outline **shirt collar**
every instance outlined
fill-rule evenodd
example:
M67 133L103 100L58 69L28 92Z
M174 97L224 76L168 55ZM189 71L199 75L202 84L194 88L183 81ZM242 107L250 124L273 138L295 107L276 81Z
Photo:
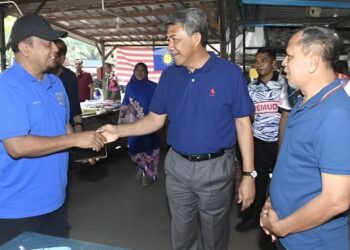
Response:
M46 73L43 76L43 80L38 80L27 71L25 69L23 66L15 61L14 62L12 68L13 66L13 68L23 80L24 83L28 82L29 83L37 83L42 85L45 89L49 89L53 84L53 80L52 82Z
M217 59L218 58L216 54L215 53L210 51L211 52L208 52L210 57L209 58L202 67L194 70L194 72L204 72L208 71ZM179 66L183 71L188 72L188 69L187 68L183 66Z
M12 67L18 75L20 75L21 78L24 78L24 82L32 82L37 81L35 82L39 81L27 71L25 69L22 65L15 61L14 62L12 66Z
M332 90L334 90L338 87L341 86L341 82L340 79L336 79L325 87L314 96L310 99L303 105L300 103L301 106L299 106L298 110L305 108L309 108L310 109L316 106L322 102L327 96L332 94Z
M279 72L275 71L274 70L272 78L266 83L267 84L268 82L273 81L278 82ZM266 84L265 83L261 81L260 77L256 80L255 84L257 85L262 84Z

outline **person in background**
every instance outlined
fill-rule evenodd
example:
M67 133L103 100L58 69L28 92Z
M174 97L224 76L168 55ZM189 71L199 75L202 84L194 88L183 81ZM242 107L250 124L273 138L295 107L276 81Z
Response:
M254 163L258 175L255 180L256 188L256 196L254 202L250 208L243 212L243 220L236 226L236 230L241 232L249 230L259 226L260 212L266 200L269 177L269 173L272 172L277 157L278 147L278 128L281 116L279 108L280 97L283 87L286 83L285 79L275 70L276 56L275 52L271 49L267 48L260 48L257 52L255 58L255 67L259 77L248 85L249 94L252 99L255 106L255 113L253 119L254 153Z
M283 140L284 131L288 118L290 112L292 108L296 103L298 99L302 96L300 90L297 90L290 87L287 82L283 85L283 87L281 93L279 105L279 109L281 112L281 116L279 124L278 133L278 147L279 149L281 145ZM284 74L283 77L285 77Z
M333 68L334 62L339 58L339 39L333 30L319 27L307 27L294 34L289 41L283 63L289 84L295 89L300 90L303 95L292 109L288 119L282 144L274 170L270 187L270 196L267 200L261 213L261 225L264 231L271 236L273 240L279 239L279 249L290 249L307 250L311 249L330 250L349 250L348 212L350 201L350 156L349 152L350 144L350 99L344 89L344 84L337 76Z
M117 76L113 70L112 65L111 63L105 63L106 82L107 90L107 99L112 100L120 100L120 93L119 89L118 80Z
M91 74L88 72L83 71L83 61L80 59L76 59L75 61L76 75L78 80L79 90L79 100L80 102L84 102L86 100L90 100L93 96L93 80Z
M334 69L337 74L338 78L342 79L344 81L349 81L349 75L348 66L348 62L344 60L338 60L338 61L334 63Z
M101 101L105 100L103 90L103 86L102 81L101 81L97 79L96 78L93 84L94 93L93 94L92 100L103 100Z
M170 66L164 70L161 76L150 106L148 115L133 123L118 125L106 125L96 130L105 136L109 142L116 140L121 137L147 134L160 130L168 117L168 143L171 147L165 159L166 188L171 214L171 239L172 249L198 249L198 233L201 232L203 249L226 250L228 247L233 196L233 190L235 171L235 154L236 134L241 147L244 176L240 186L238 201L244 210L252 204L255 194L253 152L253 138L250 117L254 112L254 106L249 96L243 74L238 66L205 50L208 40L208 22L204 12L200 9L191 8L177 12L167 22L168 49L175 60L176 65Z
M67 149L74 147L89 148L97 150L102 149L106 139L100 134L93 131L73 133L69 122L70 114L68 97L61 81L56 75L44 73L54 66L58 49L53 41L61 37L67 36L66 32L54 30L43 17L35 14L27 14L17 19L12 28L9 44L15 55L15 63L0 75L0 105L5 108L0 109L0 116L5 118L0 122L0 156L1 160L0 169L0 245L20 234L27 231L64 237L68 237L68 227L67 208L64 203L66 194L68 158Z
M125 95L120 109L119 118L119 124L133 122L139 119L141 119L149 113L149 107L157 84L148 79L148 69L145 63L140 62L135 65L132 77L126 87ZM136 165L138 169L134 179L137 181L141 181L142 186L148 186L157 179L157 169L159 164L160 150L160 139L158 134L155 132L150 134L141 136L128 136L128 150L132 160Z
M80 106L79 97L79 91L77 78L74 72L67 68L63 66L66 59L67 47L65 43L62 39L58 39L54 41L54 42L58 50L57 54L55 58L55 67L50 71L58 76L61 80L65 88L66 92L68 96L70 107L70 122L75 132L80 132L83 130L83 126L81 118L82 111Z

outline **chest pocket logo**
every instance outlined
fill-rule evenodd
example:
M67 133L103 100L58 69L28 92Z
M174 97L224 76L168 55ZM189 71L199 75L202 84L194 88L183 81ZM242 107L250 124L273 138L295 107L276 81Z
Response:
M65 106L65 97L63 93L61 92L57 92L55 93L56 97L57 101L58 101L59 105L64 106Z

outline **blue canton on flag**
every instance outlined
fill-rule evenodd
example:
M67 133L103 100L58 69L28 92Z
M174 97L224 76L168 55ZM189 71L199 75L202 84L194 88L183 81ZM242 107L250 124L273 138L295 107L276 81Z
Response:
M115 50L116 66L116 72L120 85L126 85L129 81L133 73L134 66L139 62L143 62L147 65L149 73L149 79L157 83L162 72L166 67L173 64L173 59L171 55L165 47L150 48L144 47L120 47Z
M154 48L153 52L154 64L154 70L163 70L167 67L173 64L173 59L167 48Z

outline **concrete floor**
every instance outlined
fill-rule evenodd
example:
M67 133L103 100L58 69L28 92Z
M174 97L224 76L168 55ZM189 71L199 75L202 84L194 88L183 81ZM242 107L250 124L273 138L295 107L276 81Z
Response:
M163 250L170 249L170 217L165 194L163 160L161 162L158 181L149 187L143 187L134 181L134 176L136 169L131 162L126 151L115 151L112 155L92 167L88 167L78 177L75 171L70 173L69 203L69 213L71 228L70 237L74 239L139 250ZM234 228L239 220L237 207L235 204L232 215L232 226L229 249L241 250L266 250L275 249L259 228L246 233L237 233Z

